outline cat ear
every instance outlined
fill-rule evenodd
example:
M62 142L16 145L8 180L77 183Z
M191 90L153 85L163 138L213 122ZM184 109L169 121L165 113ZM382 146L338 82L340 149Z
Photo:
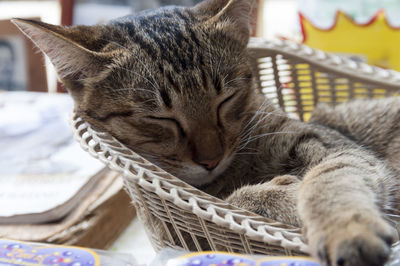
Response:
M110 62L111 58L110 54L96 52L85 46L85 43L89 44L90 40L83 41L85 38L90 39L95 37L89 35L89 27L66 27L53 25L38 21L23 19L12 19L11 21L29 38L30 38L39 49L48 56L55 67L60 78L65 84L68 89L73 89L76 87L82 87L82 82L89 78L93 78L105 69L105 65Z
M251 26L253 19L253 11L256 5L256 0L207 0L200 3L193 8L194 12L200 16L206 19L207 23L219 27L223 27L225 31L231 34L234 38L247 44L251 31Z

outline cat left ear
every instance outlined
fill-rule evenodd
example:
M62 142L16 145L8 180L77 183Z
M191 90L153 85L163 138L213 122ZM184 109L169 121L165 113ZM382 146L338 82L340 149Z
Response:
M23 19L12 19L11 21L29 38L30 38L41 51L47 55L56 68L59 77L65 84L68 90L73 90L78 87L82 87L82 82L88 78L92 78L100 73L104 69L106 64L111 62L111 55L97 52L84 45L83 41L75 40L80 36L81 39L86 39L95 38L88 33L89 27L84 28L80 27L66 27L53 25L38 21ZM82 38L84 34L86 38ZM91 41L87 40L88 44Z
M247 44L251 31L251 26L253 19L253 11L256 5L256 0L205 0L194 7L193 10L201 17L205 17L206 23L210 23L212 25L223 28L224 31L228 33L236 39Z

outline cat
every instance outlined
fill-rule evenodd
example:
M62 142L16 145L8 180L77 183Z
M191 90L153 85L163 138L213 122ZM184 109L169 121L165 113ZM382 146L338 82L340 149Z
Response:
M98 129L105 130L136 152L181 179L213 195L220 197L237 206L286 223L302 226L311 254L324 265L383 265L390 253L391 244L396 240L397 233L388 221L388 215L398 209L399 163L396 153L399 149L400 98L394 98L345 104L334 108L325 106L318 107L308 124L292 119L256 91L256 84L246 47L250 36L251 13L256 0L206 0L193 7L166 7L114 20L105 25L64 27L31 20L17 19L12 20L50 59L56 68L60 79L68 90L75 102L75 111L85 120Z

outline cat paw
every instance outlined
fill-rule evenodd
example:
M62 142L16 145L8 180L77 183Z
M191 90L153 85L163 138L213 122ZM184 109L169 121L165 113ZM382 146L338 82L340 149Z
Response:
M380 218L375 218L368 222L352 221L335 228L330 227L326 232L312 236L308 236L312 254L320 260L322 266L378 266L383 265L389 257L391 249L391 245L394 241L397 233L387 222Z
M290 224L298 227L301 223L297 213L297 192L301 181L295 176L286 175L284 176L279 176L268 182L260 184L245 186L233 192L225 201L235 206L255 213L260 215L286 224Z

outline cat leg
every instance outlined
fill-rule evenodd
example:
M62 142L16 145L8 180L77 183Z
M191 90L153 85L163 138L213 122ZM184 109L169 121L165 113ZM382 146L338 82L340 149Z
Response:
M309 245L310 253L321 261L322 265L336 265L340 266L349 265L356 266L383 265L389 256L391 245L395 239L397 232L384 220L382 212L391 201L391 173L374 156L359 150L346 150L329 156L318 165L309 170L304 177L298 192L298 211L305 229L305 233Z
M289 175L285 175L276 177L270 181L262 184L244 186L232 193L226 200L228 202L235 206L248 210L260 215L286 224L290 224L296 226L300 226L301 223L297 213L297 192L301 182L297 177Z

